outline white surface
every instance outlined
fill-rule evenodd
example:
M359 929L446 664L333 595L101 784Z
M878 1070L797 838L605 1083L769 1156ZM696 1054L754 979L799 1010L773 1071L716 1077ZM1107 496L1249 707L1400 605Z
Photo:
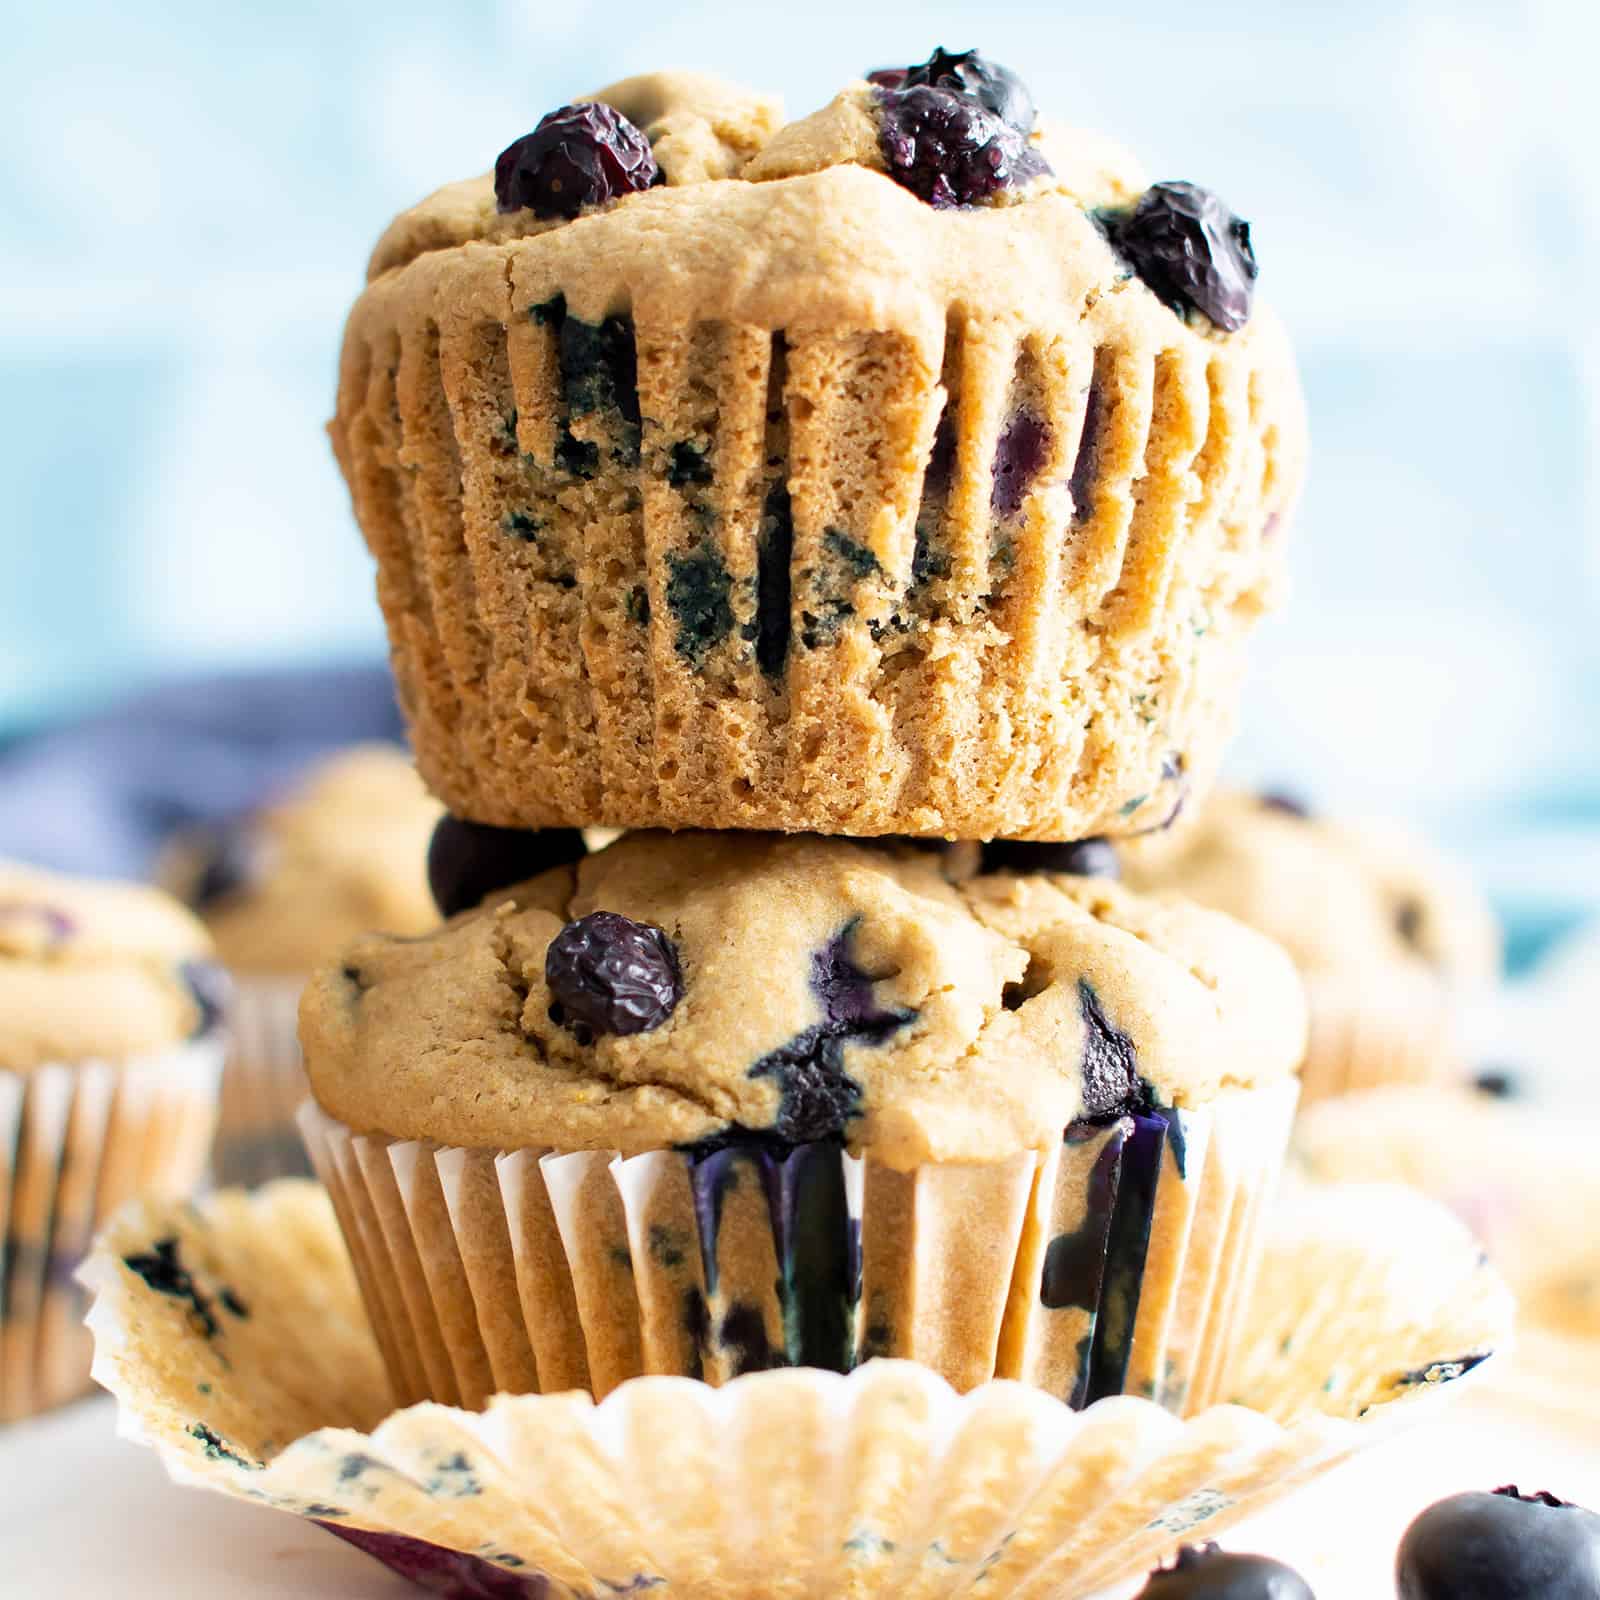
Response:
M250 1508L218 1495L170 1486L151 1451L114 1439L114 1407L103 1397L0 1433L0 1595L9 1600L102 1600L416 1600L420 1593L331 1536L281 1513ZM1600 1424L1533 1415L1523 1406L1484 1391L1451 1407L1441 1418L1355 1460L1225 1538L1231 1547L1266 1551L1296 1565L1322 1600L1379 1600L1392 1593L1393 1550L1406 1524L1425 1504L1448 1493L1515 1481L1600 1507Z

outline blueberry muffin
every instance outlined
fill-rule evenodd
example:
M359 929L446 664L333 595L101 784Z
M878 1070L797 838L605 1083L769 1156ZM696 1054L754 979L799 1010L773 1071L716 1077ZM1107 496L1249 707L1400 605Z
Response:
M307 974L351 939L370 928L412 934L437 924L425 866L429 838L442 811L425 791L405 755L393 746L370 743L341 752L314 768L296 790L229 824L189 831L172 842L158 873L164 885L184 899L203 920L236 982L232 1053L225 1073L216 1162L221 1181L250 1184L307 1167L292 1115L306 1091L296 1032L297 1002Z
M1458 1020L1464 998L1492 987L1499 973L1499 933L1491 911L1466 874L1423 842L1394 826L1345 824L1317 817L1289 796L1229 792L1216 795L1192 827L1175 838L1125 852L1125 877L1135 888L1172 890L1227 913L1271 936L1289 952L1305 978L1311 1021L1308 1055L1302 1075L1306 1102L1387 1081L1444 1080L1465 1072L1465 1048Z
M72 879L0 861L0 1420L13 1420L67 1400L88 1387L90 1350L72 1274L99 1224L134 1194L181 1197L202 1179L215 1118L224 984L203 927L176 902L145 886Z
M1280 950L1236 922L1169 897L1138 898L1103 878L975 870L972 852L735 832L628 835L614 845L496 894L422 939L358 939L310 982L301 1007L302 1037L315 1100L301 1118L315 1161L334 1198L399 1395L479 1405L493 1392L584 1387L599 1395L638 1372L682 1373L714 1381L786 1363L846 1369L876 1354L922 1360L964 1389L996 1375L1023 1379L1077 1404L1126 1390L1184 1412L1211 1400L1253 1269L1260 1216L1286 1141L1306 1023L1298 976Z
M1247 224L1193 183L1154 183L1106 140L1041 122L1017 77L977 55L936 53L928 62L851 84L820 113L783 125L773 101L697 75L651 74L553 112L501 154L494 174L449 186L395 220L378 244L346 332L332 438L377 569L397 683L424 778L455 814L493 825L742 828L839 834L1062 838L1139 832L1168 820L1185 790L1207 785L1232 718L1245 636L1273 598L1305 453L1301 398L1282 328L1253 298L1256 264Z

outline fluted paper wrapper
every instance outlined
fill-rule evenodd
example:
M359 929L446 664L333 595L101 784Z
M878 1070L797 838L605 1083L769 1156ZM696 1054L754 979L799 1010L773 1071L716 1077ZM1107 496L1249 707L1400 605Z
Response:
M902 1172L821 1144L780 1152L749 1142L703 1154L464 1150L355 1134L308 1102L300 1120L316 1170L329 1188L398 1397L479 1407L493 1394L588 1388L598 1399L629 1379L656 1373L721 1383L767 1367L804 1366L847 1372L874 1355L915 1359L963 1391L995 1377L1019 1378L1079 1407L1110 1394L1134 1393L1189 1414L1216 1397L1259 1254L1264 1203L1277 1177L1296 1098L1293 1083L1224 1094L1202 1110L1130 1115L1101 1128L1078 1124L1044 1161L1031 1151L989 1165L933 1164Z
M84 1297L72 1278L97 1229L134 1195L184 1196L203 1178L216 1117L217 1083L224 1046L219 1031L166 1052L126 1063L97 1060L43 1065L26 1073L0 1072L0 1421L16 1420L62 1403L90 1388L91 1341L82 1325Z
M121 1432L154 1446L175 1478L314 1519L440 1596L548 1600L641 1592L691 1600L992 1595L1072 1600L1145 1570L1180 1541L1211 1536L1443 1399L1507 1337L1510 1297L1462 1226L1443 1209L1402 1189L1355 1186L1290 1191L1276 1207L1261 1291L1243 1324L1228 1400L1186 1421L1147 1399L1119 1395L1077 1411L1032 1385L992 1380L962 1394L917 1362L874 1360L847 1376L802 1367L746 1375L720 1387L666 1376L629 1379L597 1406L585 1392L498 1397L478 1412L426 1403L393 1413L385 1361L372 1339L330 1203L314 1185L286 1181L252 1195L220 1193L197 1208L134 1206L108 1231L82 1277L94 1292L95 1376L118 1396ZM179 1288L140 1269L163 1251L189 1274Z
M1465 998L1440 979L1379 971L1360 974L1310 974L1306 980L1310 1026L1307 1053L1301 1074L1304 1105L1392 1083L1441 1083L1461 1075L1465 1054L1459 1013Z
M229 1017L232 1042L222 1080L221 1105L212 1163L218 1183L253 1187L277 1177L309 1175L311 1169L295 1123L295 1113L309 1090L298 1038L298 1006L305 979L297 977L236 977Z

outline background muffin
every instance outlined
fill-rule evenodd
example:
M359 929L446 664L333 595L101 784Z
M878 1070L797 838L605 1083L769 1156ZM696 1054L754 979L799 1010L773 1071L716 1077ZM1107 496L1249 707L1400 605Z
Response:
M923 1360L964 1388L998 1374L1023 1378L1077 1403L1129 1388L1181 1410L1206 1403L1251 1276L1258 1214L1282 1153L1305 1033L1300 985L1286 956L1244 926L1171 899L1143 900L1100 880L988 874L952 884L942 853L801 837L632 834L605 850L507 891L420 940L360 939L314 977L302 1003L302 1034L316 1102L304 1121L319 1172L330 1185L398 1391L480 1404L494 1389L609 1388L641 1370L724 1378L761 1366L798 1364L847 1368L877 1353Z
M64 877L0 861L0 1327L0 1420L18 1418L68 1399L88 1386L89 1344L81 1325L82 1305L70 1278L96 1227L133 1195L182 1196L202 1177L215 1119L224 983L202 926L169 897L145 887Z
M305 1090L295 1029L297 999L309 971L365 930L419 933L439 920L428 890L425 854L441 808L427 795L404 753L389 745L356 746L315 766L296 789L265 808L221 827L191 831L171 843L161 870L162 880L197 910L237 983L233 1047L224 1081L216 1165L222 1181L253 1183L282 1172L305 1170L305 1160L291 1118Z
M1234 916L1269 935L1289 951L1305 978L1311 1017L1310 1045L1302 1077L1307 1101L1387 1081L1438 1080L1460 1075L1466 1066L1459 1019L1462 1001L1496 983L1500 964L1499 929L1485 900L1464 872L1421 840L1392 825L1347 824L1315 817L1290 798L1231 792L1216 795L1190 830L1170 841L1156 840L1124 852L1124 875L1135 889L1170 889Z
M1244 636L1273 597L1303 461L1301 400L1282 329L1250 300L1256 268L1246 225L1193 185L1153 185L1104 140L1037 125L1026 89L1002 67L941 54L919 68L850 86L822 113L781 128L771 101L696 76L635 78L553 115L502 155L495 175L450 186L396 220L379 244L347 329L332 437L373 554L400 693L424 777L455 814L507 826L668 826L1062 838L1137 831L1165 820L1186 788L1207 785L1231 723Z

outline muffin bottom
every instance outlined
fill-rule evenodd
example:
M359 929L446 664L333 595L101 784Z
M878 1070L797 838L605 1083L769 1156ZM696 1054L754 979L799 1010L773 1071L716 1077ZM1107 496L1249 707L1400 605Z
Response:
M1130 1114L1102 1126L1075 1124L1044 1159L1029 1151L990 1165L940 1163L901 1172L827 1144L784 1147L752 1140L699 1151L664 1150L626 1158L609 1151L470 1150L356 1134L308 1101L299 1118L317 1172L329 1189L397 1396L481 1407L492 1394L586 1389L598 1398L635 1375L676 1374L719 1384L764 1367L808 1366L847 1371L875 1356L912 1358L965 1391L995 1376L1016 1378L1080 1407L1109 1394L1136 1393L1186 1415L1216 1399L1258 1261L1262 1216L1279 1170L1299 1087L1292 1080L1263 1089L1226 1091L1204 1109Z

